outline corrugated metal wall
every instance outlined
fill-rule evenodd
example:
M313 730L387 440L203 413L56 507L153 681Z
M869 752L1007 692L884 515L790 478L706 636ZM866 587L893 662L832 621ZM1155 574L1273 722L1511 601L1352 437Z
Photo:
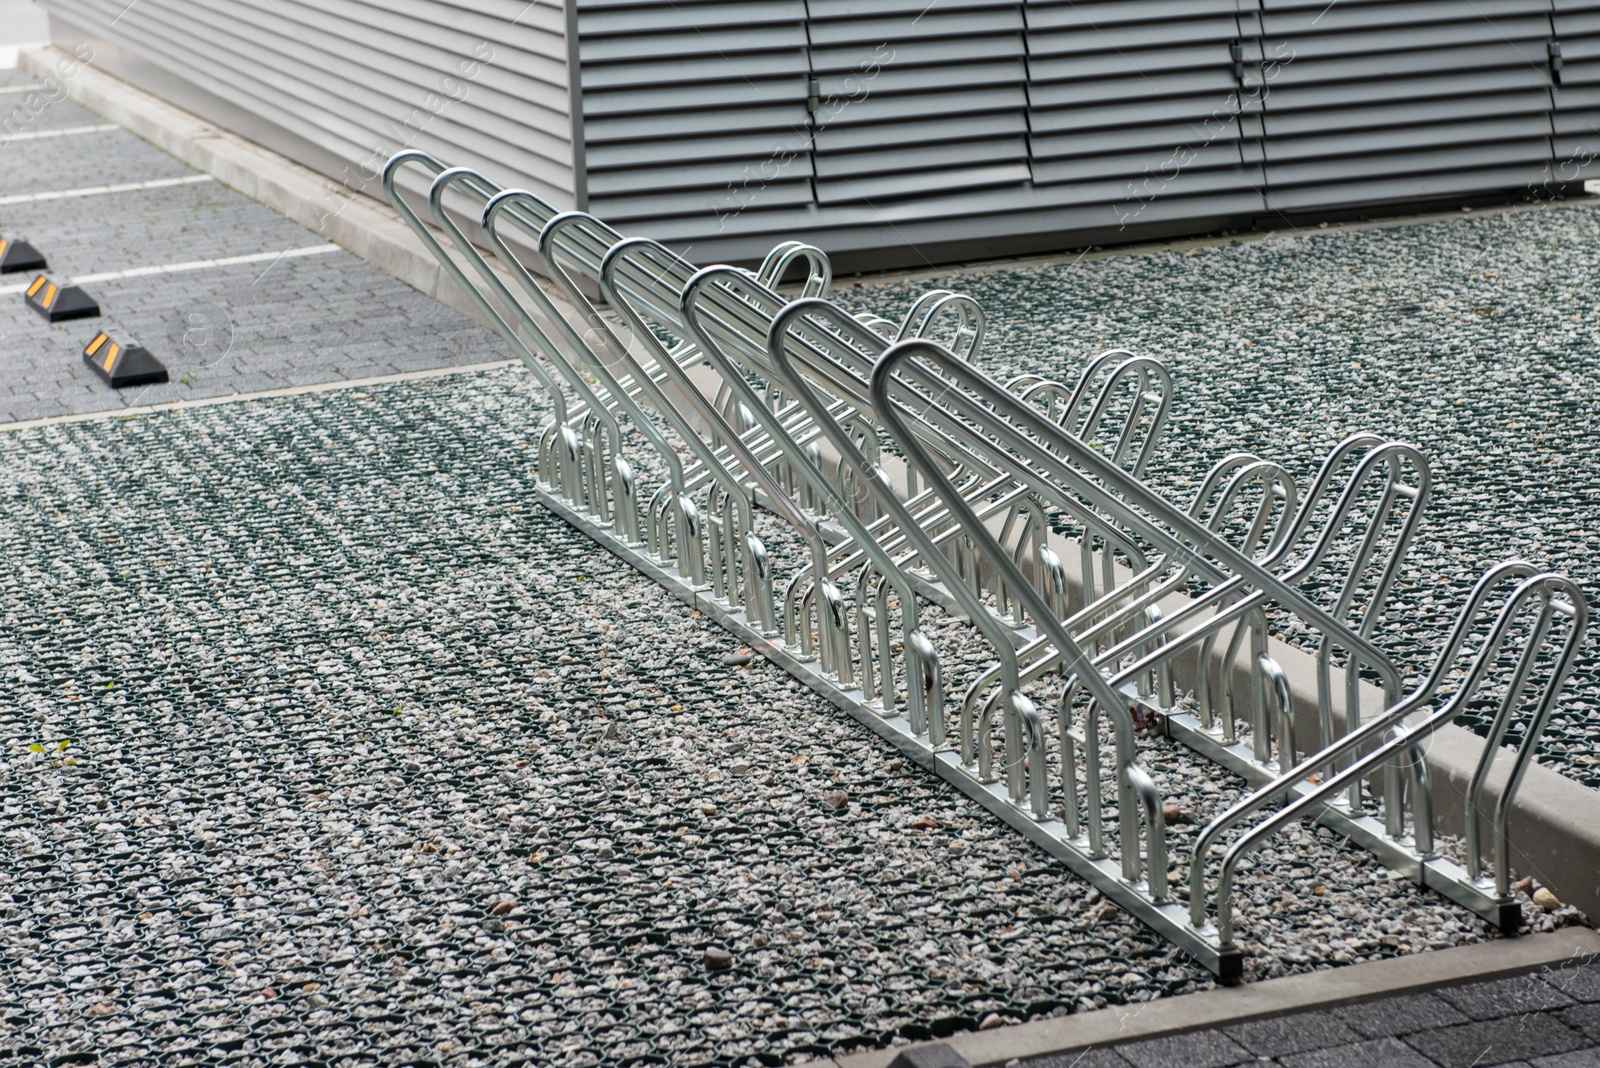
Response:
M1035 0L750 0L729 20L727 4L686 0L580 0L581 79L590 158L592 209L708 257L749 258L781 235L805 234L848 262L866 264L1049 248L1170 228L1210 229L1266 211L1259 172L1241 161L1236 43L1242 34L1236 0ZM693 160L697 165L670 171L663 160ZM699 123L681 110L702 108Z
M557 0L381 0L111 0L46 0L55 43L66 47L85 39L95 47L95 64L338 179L381 196L369 177L400 146L420 147L451 161L474 165L570 207L576 194L567 70L566 13Z
M1035 0L1024 7L1028 25L1031 170L1040 201L1072 204L1087 218L1135 229L1182 219L1251 217L1265 210L1258 150L1247 162L1243 141L1260 138L1260 92L1247 93L1243 47L1255 48L1255 25L1241 16L1237 0L1149 0L1139 3ZM1248 71L1259 79L1259 64Z
M593 187L593 208L709 257L750 258L778 237L804 233L850 264L879 265L1034 250L1307 218L1398 203L1553 195L1556 185L1594 174L1600 111L1600 0L941 0L754 0L729 23L724 4L578 0L585 116L612 107L610 87L626 81L641 107L650 105L635 76L660 84L655 67L694 84L653 104L674 126L646 125L638 136L611 122L602 148L606 185ZM671 110L692 100L706 111L698 125ZM696 161L674 173L655 168L665 158Z
M765 2L596 0L580 5L577 15L589 210L621 226L636 220L688 215L704 224L732 212L759 187L767 205L810 205L812 198L804 0L769 0Z
M49 0L57 42L104 41L98 64L338 177L407 142L671 243L700 260L751 260L781 237L806 236L848 267L907 265L1202 232L1429 201L1553 196L1562 185L1600 174L1600 0L729 0L555 0L326 0Z
M1554 134L1555 178L1560 181L1600 177L1600 0L1554 0L1553 25L1561 50L1558 84L1554 91Z
M1024 19L1014 0L882 0L807 0L815 103L813 117L817 204L825 206L1017 186L1029 180L1027 137L1027 73Z
M1550 0L1339 0L1264 0L1262 15L1264 52L1287 56L1265 99L1265 185L1270 208L1288 213L1392 198L1440 196L1532 186L1544 180L1552 157L1551 78L1547 65L1552 34Z

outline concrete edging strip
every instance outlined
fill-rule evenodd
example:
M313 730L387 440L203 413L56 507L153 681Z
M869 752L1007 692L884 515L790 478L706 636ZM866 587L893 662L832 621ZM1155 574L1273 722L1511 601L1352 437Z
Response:
M455 309L478 318L469 301L448 282L441 284L441 269L398 216L387 207L260 146L202 120L88 64L79 63L73 76L60 81L68 97L179 159L357 255L387 273ZM55 62L71 58L52 45L21 48L17 62L23 70L41 77L52 74Z
M960 1034L943 1041L980 1068L1015 1060L1078 1052L1093 1048L1379 999L1385 997L1524 974L1552 966L1600 960L1600 932L1574 927L1547 933L1486 942L1317 971L1153 1001L1120 1006L990 1030ZM884 1068L906 1047L897 1046L811 1063L849 1068Z

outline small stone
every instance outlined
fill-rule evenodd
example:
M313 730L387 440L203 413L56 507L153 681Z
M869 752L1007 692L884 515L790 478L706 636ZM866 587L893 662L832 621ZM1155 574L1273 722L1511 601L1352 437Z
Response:
M1162 811L1165 822L1169 824L1185 821L1187 817L1179 804L1175 802L1167 802L1163 804Z
M752 655L747 649L732 653L724 654L720 659L721 665L740 667L749 665L752 660Z
M907 825L910 829L925 830L935 830L939 829L940 825L933 817L923 816L912 821Z
M608 724L605 730L603 737L607 740L619 740L623 737L623 733L619 724L613 722Z
M724 970L732 968L733 962L731 954L726 950L719 947L709 947L704 951L703 960L706 967L712 970Z
M495 916L502 916L510 913L517 908L517 902L513 899L506 899L498 902L491 907L490 911L490 915Z
M557 657L557 662L563 664L570 664L575 662L575 658L567 654L563 654Z
M718 811L715 805L709 802L701 802L698 807L701 813L706 816L715 816Z
M842 790L836 790L825 793L822 798L823 804L830 809L837 810L844 809L848 804L848 794Z
M1547 911L1552 911L1561 907L1562 903L1548 888L1540 887L1533 892L1532 897L1534 904Z
M1313 894L1318 897L1325 896L1328 892L1328 887L1321 885L1314 887Z
M989 1013L980 1022L978 1026L980 1030L988 1030L998 1028L1004 1026L1007 1021L997 1013Z

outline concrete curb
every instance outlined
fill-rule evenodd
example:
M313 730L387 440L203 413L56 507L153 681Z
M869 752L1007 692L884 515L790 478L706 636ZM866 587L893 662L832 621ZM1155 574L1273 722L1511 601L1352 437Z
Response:
M1044 1020L982 1032L964 1033L942 1040L977 1066L1002 1065L1011 1060L1077 1052L1100 1046L1212 1028L1258 1019L1381 999L1388 996L1513 976L1550 967L1600 961L1600 933L1586 928L1568 928L1556 932L1488 942L1302 974L1233 987ZM813 1062L819 1068L885 1068L905 1047L894 1047Z
M71 100L119 125L199 171L209 173L224 184L265 205L453 309L482 321L477 311L421 245L405 223L386 204L349 191L329 179L260 146L206 122L88 64L77 63L74 76L60 81ZM64 51L48 46L22 46L18 58L19 68L40 77L53 73L56 62L72 60Z

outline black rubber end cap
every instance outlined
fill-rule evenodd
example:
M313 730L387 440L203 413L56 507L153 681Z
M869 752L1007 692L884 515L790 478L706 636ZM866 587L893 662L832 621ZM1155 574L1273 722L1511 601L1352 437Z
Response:
M1242 981L1244 956L1241 950L1234 948L1222 952L1219 956L1216 972L1220 985L1229 987L1239 985Z
M56 322L98 316L100 312L97 302L78 286L59 286L40 273L24 294L26 304L50 322Z
M134 344L124 345L114 341L102 331L84 350L83 357L85 363L115 390L130 386L165 383L170 380L166 369L145 347Z
M28 242L0 237L0 274L5 274L44 270L47 266L44 256Z
M96 301L80 288L74 286L63 289L47 314L48 321L55 322L100 316L100 310Z

